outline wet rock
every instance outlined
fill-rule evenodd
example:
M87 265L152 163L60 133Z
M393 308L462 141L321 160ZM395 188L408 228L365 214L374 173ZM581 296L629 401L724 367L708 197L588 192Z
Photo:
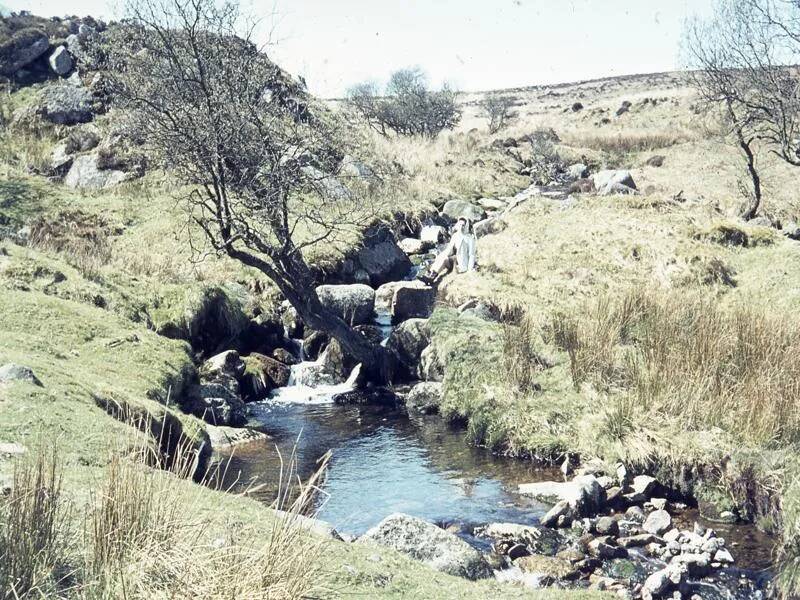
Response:
M422 352L430 343L430 326L427 319L415 319L405 320L393 329L386 343L386 348L397 356L398 364L398 369L397 373L400 378L412 379L416 378Z
M442 213L451 219L456 220L463 217L475 222L483 220L486 216L486 211L482 208L464 200L454 199L446 202L442 209Z
M286 386L289 382L291 371L288 366L268 356L258 353L252 353L242 359L246 367L242 376L242 382L246 398L255 400L265 397L269 392L277 388Z
M283 310L281 317L281 321L284 327L287 337L291 339L298 339L303 337L304 330L304 326L303 322L295 308L290 305Z
M303 341L303 351L307 360L317 360L330 342L330 335L320 331L306 330L306 336Z
M387 517L357 540L357 543L375 544L393 549L420 561L437 570L453 575L475 580L493 576L492 569L481 554L455 535L445 531L433 524L412 516L397 513Z
M299 363L299 360L290 352L284 348L275 348L271 354L271 358L272 358L288 366L291 366Z
M679 587L685 580L687 573L686 565L669 565L665 568L655 572L647 577L642 587L641 594L643 600L653 600L664 597L671 589Z
M215 382L200 384L192 387L189 392L189 409L194 415L214 425L239 426L246 424L246 410L244 402L224 384Z
M376 299L375 304L377 309L386 311L391 314L393 323L398 323L413 318L428 318L433 311L435 300L435 290L421 281L415 280L411 281L391 282L380 286L376 292Z
M590 541L587 545L587 549L590 555L596 558L602 559L625 558L628 554L626 549L617 545L615 540L610 536L601 536Z
M415 385L410 391L406 400L406 406L411 410L424 414L433 414L437 413L443 398L443 384L438 382L422 382Z
M230 449L238 445L244 444L259 440L264 440L268 438L267 434L256 430L242 427L237 428L210 424L205 427L208 434L212 449L217 452L226 449Z
M534 497L542 501L555 503L562 500L566 500L576 513L580 515L593 513L601 509L605 501L605 491L593 475L582 475L569 482L539 482L527 484L519 484L518 489L521 494Z
M572 518L573 510L568 500L560 500L540 519L540 523L544 526L549 527L555 527L559 525L559 520L563 517L567 517Z
M641 507L635 506L631 506L626 510L625 515L626 519L641 524L645 522L645 516L644 512Z
M66 84L47 86L41 93L37 113L49 122L61 125L73 125L93 120L92 103L93 99L90 91L83 87L78 87Z
M375 386L351 390L346 392L335 394L332 398L335 404L348 405L392 406L396 406L401 400L392 389L384 387Z
M604 516L599 518L595 524L595 529L598 534L603 535L610 535L614 536L619 534L619 527L617 521L613 518L608 516Z
M557 580L567 580L577 578L579 574L577 569L568 561L557 557L536 555L529 555L514 560L514 565L522 570L524 573L537 574Z
M532 554L539 554L549 556L555 556L563 547L566 542L565 537L556 531L543 527L528 526L514 523L493 523L475 530L476 535L492 539L496 542L495 547L501 550L500 554L506 554L509 549L517 544L524 544Z
M52 71L58 75L63 76L69 73L72 69L74 63L72 58L65 46L58 46L52 53L48 59L48 62Z
M685 565L690 576L695 577L701 577L706 575L709 571L711 557L706 553L686 553L673 556L669 563L672 565Z
M373 317L375 298L375 291L365 284L350 284L348 285L322 285L317 287L316 291L323 306L335 313L341 318L351 325L357 325L371 322Z
M601 568L603 574L614 579L627 582L629 586L643 583L646 579L648 575L648 571L643 564L643 559L632 555L633 558L626 558L612 559L604 563Z
M663 545L663 540L652 534L647 533L624 537L620 537L617 541L619 545L626 548L639 547L644 547L650 544L654 544Z
M672 526L672 519L668 512L664 510L656 510L648 515L643 525L645 531L654 535L660 535L668 531Z
M0 44L0 74L4 77L10 77L46 53L50 45L47 35L38 29L23 29L13 34L10 39Z
M391 232L385 231L380 231L366 238L365 245L357 254L357 260L361 267L368 274L371 286L376 287L390 281L401 279L407 275L412 268L412 264L405 252L397 245Z
M245 364L242 360L238 352L234 350L229 350L211 357L200 367L200 376L209 380L221 375L229 376L238 379L243 375L245 368Z
M713 556L713 561L726 564L730 564L734 563L734 559L731 553L726 549L723 548L716 551Z
M129 176L124 172L119 170L109 169L100 169L98 162L100 157L97 153L89 153L75 158L71 166L64 179L64 184L69 187L74 188L97 189L106 189L119 184L126 180Z
M0 367L0 383L23 382L43 387L42 382L36 376L31 368L26 366L13 363L6 363Z

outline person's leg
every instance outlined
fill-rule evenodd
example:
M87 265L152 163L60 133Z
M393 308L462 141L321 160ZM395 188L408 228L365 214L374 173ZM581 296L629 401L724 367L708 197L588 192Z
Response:
M450 255L439 270L433 278L432 283L437 284L448 274L452 272L455 264L455 257Z

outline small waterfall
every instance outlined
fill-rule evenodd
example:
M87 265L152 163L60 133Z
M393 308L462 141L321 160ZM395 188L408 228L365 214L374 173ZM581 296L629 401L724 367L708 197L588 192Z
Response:
M325 404L333 402L333 396L353 390L361 370L361 364L356 365L344 382L336 382L336 377L325 371L327 349L314 361L304 361L291 367L288 385L275 390L270 396L269 401L276 402L313 404Z

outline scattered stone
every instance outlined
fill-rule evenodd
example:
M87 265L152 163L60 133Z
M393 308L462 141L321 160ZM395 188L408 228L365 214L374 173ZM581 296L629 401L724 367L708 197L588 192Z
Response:
M44 387L42 383L36 376L31 368L26 366L20 365L13 363L6 363L0 367L0 383L6 383L19 381L32 384L40 387Z
M456 220L463 217L475 222L481 221L486 217L486 213L484 209L464 200L454 199L446 202L442 210L442 213L453 220Z
M65 84L48 86L42 90L37 111L46 120L59 125L73 125L93 120L92 103L92 94L88 89Z
M351 325L357 325L372 322L375 302L375 291L365 284L350 284L348 285L322 285L317 287L316 291L323 306L335 313Z
M659 168L657 167L662 167L665 161L665 157L662 155L654 155L647 160L646 163L649 166Z
M72 57L63 45L57 47L47 60L53 72L60 76L64 76L71 71L74 63Z
M519 485L518 489L521 494L531 496L543 501L555 503L565 499L577 514L589 514L602 508L605 501L605 491L593 475L582 475L569 482L539 482Z
M637 547L644 547L650 544L662 545L662 540L655 535L647 533L648 534L642 534L625 537L621 537L617 540L619 545L626 548Z
M603 559L626 558L628 554L626 549L617 545L614 539L609 536L601 536L590 541L587 546L590 555L596 558Z
M629 520L640 524L644 523L645 519L645 514L641 507L635 506L631 506L626 510L625 517Z
M608 195L616 193L635 193L637 188L630 172L626 170L604 170L597 173L592 177L594 185L600 195Z
M106 189L119 184L128 179L128 175L122 171L111 169L100 169L98 163L99 157L98 153L94 152L76 157L71 166L64 179L64 184L69 187L74 188L99 189Z
M437 245L446 238L446 231L444 227L437 225L430 225L426 226L423 226L420 232L420 240L424 243L429 245L432 247Z
M575 181L589 177L589 169L586 164L581 163L577 163L567 167L566 172L570 180L574 180Z
M544 526L549 527L553 527L559 525L559 520L561 517L570 516L572 513L572 509L569 502L566 500L560 500L540 519L540 523Z
M426 243L419 239L415 238L403 238L398 243L399 248L408 255L412 255L421 254L427 251L429 247Z
M734 563L734 559L731 553L726 549L723 548L718 550L714 553L713 559L714 561L726 564L730 564Z
M578 574L577 570L569 561L556 557L536 555L528 555L514 560L514 565L519 568L525 573L538 574L557 580L567 580L577 578Z
M423 414L434 414L438 412L443 396L443 384L438 382L422 382L415 385L410 391L406 399L406 406L410 409Z
M626 499L631 502L643 502L650 498L657 485L656 479L650 476L644 475L640 475L633 478L631 485L631 492L625 495Z
M702 577L708 573L711 559L708 553L686 553L671 557L670 564L680 564L685 565L690 576L695 577Z
M672 588L680 586L685 580L687 573L687 568L683 565L668 565L667 567L650 575L645 581L642 587L641 594L643 600L653 600L661 597Z
M668 512L664 510L656 510L648 515L643 525L645 531L654 535L660 535L668 531L672 525L672 519Z
M499 211L504 209L507 207L507 203L505 201L494 198L481 198L476 201L481 207L487 211Z
M492 577L492 569L480 553L454 534L447 532L433 524L418 518L403 514L395 513L386 518L358 539L356 543L371 543L391 548L422 562L435 569L449 574L475 580Z
M501 554L506 554L509 549L517 544L524 544L532 554L539 554L549 556L554 556L563 549L566 540L559 532L543 527L528 526L514 523L494 523L476 529L474 534L496 540L495 548L499 550Z
M665 542L676 542L680 539L681 535L680 530L676 528L672 528L662 535Z
M596 532L601 535L609 535L616 536L619 532L619 527L617 522L614 518L607 516L603 516L598 519L595 525Z
M477 238L480 238L492 234L497 234L505 230L508 226L507 222L503 219L498 217L490 217L476 223L473 228L473 230Z
M660 510L665 510L667 505L667 500L663 498L651 498L650 502L655 509Z

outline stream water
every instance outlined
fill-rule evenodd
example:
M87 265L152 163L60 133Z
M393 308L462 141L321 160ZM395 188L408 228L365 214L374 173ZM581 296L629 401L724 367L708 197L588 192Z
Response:
M518 483L562 479L558 470L535 467L530 462L498 456L468 444L462 432L438 417L407 414L403 407L334 404L333 395L351 388L351 382L306 386L304 374L318 363L304 362L293 367L290 385L275 391L270 399L250 405L251 417L269 437L237 446L227 457L226 481L235 489L257 488L256 495L269 502L273 499L283 460L295 453L298 476L305 479L317 471L319 458L332 451L318 507L318 517L334 526L340 533L358 536L390 514L400 512L428 519L444 526L450 526L477 548L488 549L486 541L471 536L472 526L496 522L534 524L551 507L516 493ZM739 569L762 571L771 569L773 541L750 525L722 525L705 523L723 534L736 558L735 577ZM375 318L387 336L391 330L390 319L383 313ZM697 514L688 512L681 518L702 521Z

